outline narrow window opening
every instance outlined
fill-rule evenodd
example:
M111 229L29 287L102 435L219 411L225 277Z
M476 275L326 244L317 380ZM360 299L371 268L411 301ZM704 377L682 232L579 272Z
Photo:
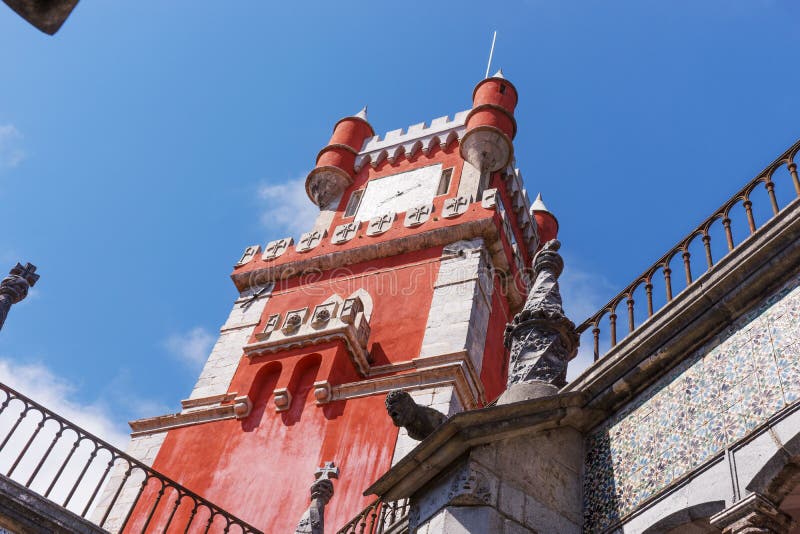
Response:
M449 190L453 169L454 168L449 168L442 171L439 184L437 189L436 196L442 195L446 194Z
M501 84L499 92L502 94L505 94L506 89L506 85L502 84Z
M344 217L353 217L358 209L360 205L361 199L363 195L364 191L363 189L353 192L348 202L345 212Z

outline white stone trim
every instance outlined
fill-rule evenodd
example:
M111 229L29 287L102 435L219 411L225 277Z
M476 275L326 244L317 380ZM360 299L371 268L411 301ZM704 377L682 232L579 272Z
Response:
M227 320L220 330L220 334L188 399L197 399L226 394L239 363L243 354L243 348L252 334L255 326L259 324L262 313L269 299L273 285L250 288L239 297L235 302Z
M473 366L477 373L481 371L493 290L493 274L491 261L487 255L483 240L479 239L460 241L446 246L443 255L452 255L442 260L437 279L434 285L434 292L420 354L421 358L466 351Z

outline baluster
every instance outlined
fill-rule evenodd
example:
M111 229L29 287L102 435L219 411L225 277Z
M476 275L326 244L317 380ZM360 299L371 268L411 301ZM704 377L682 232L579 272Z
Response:
M727 245L729 251L733 251L734 245L731 228L731 220L729 217L725 217L722 222L723 222L723 226L726 234Z
M192 499L194 503L193 509L191 511L189 519L184 530L184 534L188 534L191 525L197 512L199 505L199 504L193 497Z
M792 177L797 196L800 196L800 179L798 178L797 167L796 163L793 162L787 165Z
M50 484L44 496L47 498L51 492L64 470L68 463L71 459L78 447L82 437L78 434L75 440L69 453L63 462Z
M377 508L373 507L371 512L370 517L371 520L368 528L368 532L371 534L375 532L375 527L377 515Z
M595 326L592 331L593 335L593 342L594 346L593 351L594 361L597 361L599 358L599 339L600 329L595 322Z
M56 444L63 434L64 429L61 425L59 430L54 437L45 453L42 457L34 470L26 483L26 487L30 487L33 481Z
M770 199L771 205L773 211L773 215L777 215L779 211L779 208L774 190L774 183L769 177L764 183Z
M211 514L206 525L204 532L204 534L208 534L209 531L215 517L217 515L215 511L214 511L209 508L209 510Z
M230 519L226 518L226 525L224 529L223 530L223 534L228 534L231 524L231 523Z
M672 293L671 280L671 270L668 266L664 266L662 270L664 277L665 281L665 285L666 297L667 302L671 302L673 297Z
M17 457L15 461L8 472L6 476L10 478L15 470L19 463L27 452L32 443L38 435L41 430L44 426L47 419L46 419L44 414L42 414L43 419L38 423L36 429L29 438L22 450Z
M2 414L9 404L12 399L12 398L7 392L3 392L6 393L6 398L2 404L0 406L0 414Z
M111 511L115 505L118 498L124 488L125 485L132 472L132 468L128 462L129 467L126 471L117 489L104 514L99 525L102 529Z
M92 503L97 495L99 491L110 471L116 459L113 454L112 455L106 466L106 467L87 503L81 515L83 517L85 517Z
M10 438L14 433L17 429L19 425L30 409L27 405L24 410L21 411L19 415L17 420L10 431L7 435L4 440L0 446L0 451L4 450L5 447Z
M176 492L176 499L173 506L167 522L166 523L162 531L163 534L166 534L169 527L174 517L183 497L180 491L175 488Z
M360 527L358 534L364 534L366 527L366 513L362 513L361 516L361 521L358 526Z
M616 306L615 304L615 308L612 312L609 317L610 323L611 347L615 346L617 341L616 338L616 322L617 316L615 312Z
M687 287L692 283L692 277L690 263L690 254L688 250L685 250L682 254L685 272L686 277L686 281Z
M647 302L648 312L648 318L653 316L653 304L652 293L653 287L652 283L648 280L647 284L645 286Z
M709 234L705 230L702 239L704 245L707 263L709 269L713 266L712 251L711 253L710 241L711 239Z
M160 488L157 494L157 498L152 506L148 515L145 523L142 529L142 532L146 532L149 525L160 502L160 501L164 494L167 487L163 481L157 478L155 479L160 483Z
M140 485L139 489L135 498L132 502L128 511L120 527L118 532L124 532L128 522L134 510L137 506L139 500L148 482L149 477L148 477L146 472L143 472L145 476Z
M747 217L750 232L751 236L756 230L755 223L752 210L752 202L747 198L743 204L745 209Z
M84 466L78 478L74 484L65 501L62 505L65 509L79 486L89 467L93 462L97 454L97 446L98 445L94 444L94 448L90 454L89 460L87 462Z
M629 327L629 333L632 333L635 327L634 312L634 301L632 297L633 296L629 296L627 300L628 319Z

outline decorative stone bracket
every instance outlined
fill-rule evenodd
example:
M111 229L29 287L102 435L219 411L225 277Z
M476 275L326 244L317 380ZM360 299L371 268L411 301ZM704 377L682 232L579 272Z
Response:
M244 346L245 355L251 358L260 354L271 353L338 340L344 341L353 364L361 376L368 376L371 359L367 347L371 329L363 310L365 306L357 296L340 303L336 301L326 302L316 306L310 318L306 308L287 312L281 330L275 328L280 320L279 314L271 315L264 329L255 335L259 341Z

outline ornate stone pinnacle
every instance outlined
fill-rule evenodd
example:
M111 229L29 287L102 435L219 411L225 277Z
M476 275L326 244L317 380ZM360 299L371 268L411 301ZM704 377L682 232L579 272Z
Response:
M19 263L14 267L10 271L9 276L3 279L0 283L0 330L3 325L12 305L21 301L27 296L29 288L34 286L40 275L35 274L36 267L29 262L24 266Z
M325 507L332 497L334 492L333 484L330 478L338 478L339 474L339 469L335 465L333 461L328 461L320 468L315 471L315 480L310 489L311 502L308 509L304 513L296 527L295 534L324 534L324 515Z
M576 355L579 343L579 337L575 330L575 324L564 315L561 297L557 280L563 269L563 260L557 251L560 247L559 240L551 240L539 251L533 261L534 283L523 308L505 328L505 345L510 348L510 370L507 384L509 388L514 384L539 382L560 388L566 384L567 363Z

